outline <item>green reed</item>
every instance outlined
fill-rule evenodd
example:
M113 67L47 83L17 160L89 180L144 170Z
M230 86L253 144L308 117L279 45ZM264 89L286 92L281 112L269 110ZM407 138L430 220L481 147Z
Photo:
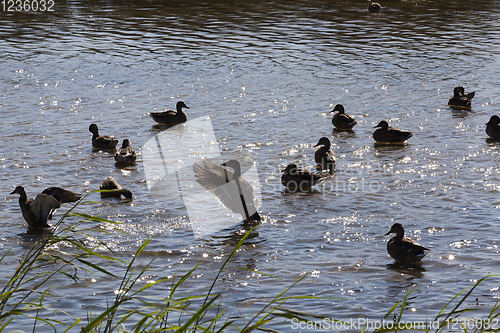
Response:
M192 295L180 294L183 285L200 266L201 262L183 275L172 279L161 279L145 284L138 284L154 263L155 257L141 269L137 269L137 260L150 242L150 238L143 242L128 262L120 259L104 243L98 243L100 248L107 248L108 255L89 248L82 239L90 237L79 230L81 224L89 221L114 224L119 231L120 224L97 216L73 212L75 208L85 202L85 196L60 218L50 232L41 235L39 239L20 261L15 271L0 292L0 332L7 331L16 318L29 318L32 323L31 331L47 331L48 326L55 332L67 332L77 330L95 333L129 332L223 332L227 330L247 333L257 330L271 332L278 332L267 327L272 321L306 323L319 322L319 329L330 331L340 331L333 328L333 323L349 329L350 322L335 319L328 315L296 310L285 307L285 303L290 300L304 300L304 302L328 299L324 297L304 296L296 295L292 296L284 295L309 275L304 275L264 305L254 315L236 316L228 312L222 301L225 291L213 294L213 290L230 261L234 257L254 228L244 234L224 262L204 295ZM104 309L88 308L86 318L76 318L63 309L51 308L52 291L58 287L50 282L57 275L78 282L81 271L100 273L115 280L117 285L114 299L108 299ZM405 330L432 332L444 332L453 321L476 309L462 308L464 302L484 278L460 292L431 320L427 323L400 328L398 325L405 316L407 299L415 290L409 290L403 300L391 307L380 322L393 316L394 328L375 329L374 332L395 332ZM464 332L476 332L491 331L486 324L494 322L500 315L500 305L498 301L486 317L482 319L483 326L479 326L472 330L467 327L462 328ZM123 274L112 272L103 264L98 265L92 261L97 257L101 261L123 265ZM154 291L155 286L165 287L166 283L170 288L169 294L161 298L146 295L148 290ZM65 220L71 216L81 218L78 222L66 224ZM0 259L0 264L9 255L10 249ZM441 323L439 327L431 326L432 321ZM64 250L71 246L76 249L71 252ZM273 279L278 277L258 272ZM371 328L364 326L362 332ZM323 323L332 323L329 328Z

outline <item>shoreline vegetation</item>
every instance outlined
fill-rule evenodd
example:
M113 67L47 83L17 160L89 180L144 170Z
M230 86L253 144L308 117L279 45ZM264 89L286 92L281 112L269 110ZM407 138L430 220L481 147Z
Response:
M155 258L139 269L135 262L152 239L145 240L127 262L118 258L111 249L105 254L89 248L81 239L78 227L82 222L91 221L104 223L121 224L96 216L73 212L76 207L85 203L85 196L64 214L55 224L51 231L40 235L38 240L20 260L10 279L7 275L1 278L7 282L0 292L0 331L11 331L10 326L20 317L31 322L26 332L46 331L65 332L79 330L83 332L219 332L228 331L249 332L255 331L280 332L271 328L273 321L280 320L283 327L283 320L290 322L287 331L319 330L324 331L392 332L404 331L443 332L449 331L472 332L500 331L500 300L495 303L484 319L471 319L468 315L479 308L461 308L476 288L487 278L500 275L489 275L457 293L436 316L426 321L407 322L407 301L415 289L408 290L404 299L392 306L381 320L373 321L361 318L349 321L336 319L329 316L286 308L285 303L290 300L343 299L332 297L319 297L303 295L285 295L310 274L304 274L287 288L263 305L256 314L239 316L229 312L222 301L225 291L213 293L221 274L256 226L244 234L220 268L205 295L188 295L182 288L183 284L196 270L202 262L180 277L162 279L139 285L154 262ZM82 271L101 273L117 282L114 299L107 299L104 311L88 308L86 318L76 318L63 308L52 308L58 301L53 299L52 291L58 287L50 282L55 277L69 279L77 283L81 282L77 274ZM149 289L164 283L171 285L169 294L162 298L154 298L143 294ZM122 266L121 272L115 272L91 261L96 257ZM80 217L80 221L68 225L63 222L70 216ZM8 249L0 258L0 263L10 254ZM261 272L252 271L273 278L277 278ZM75 249L72 253L68 252L67 247ZM99 248L107 248L105 244L101 243Z

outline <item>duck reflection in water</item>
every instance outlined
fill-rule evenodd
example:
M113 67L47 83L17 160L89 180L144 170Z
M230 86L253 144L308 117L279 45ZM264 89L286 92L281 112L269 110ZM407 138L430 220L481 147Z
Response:
M196 180L203 188L213 194L225 207L233 212L242 216L245 222L254 221L260 221L261 217L257 211L256 201L251 184L241 177L241 166L239 162L233 159L219 165L214 163L207 159L200 164L193 164L193 170L195 174ZM233 172L227 169L231 168Z

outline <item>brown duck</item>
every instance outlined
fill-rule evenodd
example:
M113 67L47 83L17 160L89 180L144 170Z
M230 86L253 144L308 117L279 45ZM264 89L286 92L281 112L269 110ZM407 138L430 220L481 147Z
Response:
M125 166L134 164L136 160L137 156L135 149L130 145L130 141L128 139L124 139L122 145L122 147L117 150L114 157L117 165L121 166Z
M320 175L306 170L299 170L296 164L291 163L287 166L283 173L281 177L282 184L286 187L288 191L293 192L306 192L311 191L312 186L313 186L320 182L324 178Z
M454 88L454 96L449 99L448 105L452 107L463 108L470 108L473 97L475 96L475 92L473 92L465 94L465 91L463 87L459 86L458 86Z
M182 108L189 108L183 101L179 101L176 105L176 111L172 110L168 110L161 112L149 112L150 117L158 123L164 125L176 125L187 121L187 115L183 112Z
M397 129L389 126L387 122L384 120L377 125L373 128L379 128L373 132L373 137L376 142L385 143L402 143L407 140L413 136L413 132Z
M493 139L500 139L500 117L496 115L492 116L486 125L486 133Z
M392 258L399 262L413 263L419 261L426 256L426 252L431 250L421 245L417 242L413 240L408 238L404 238L404 229L403 225L399 223L394 223L389 231L384 235L388 235L392 233L396 233L396 236L392 237L389 241L387 245L387 250Z
M327 137L323 137L319 139L319 142L313 147L321 146L315 153L315 161L322 171L328 169L332 173L335 167L336 163L336 158L334 153L331 149L331 142Z
M28 224L30 228L41 228L50 227L47 220L52 220L53 214L57 208L59 208L61 203L73 202L77 201L82 197L78 194L59 187L52 187L45 189L42 193L37 195L35 199L32 198L28 199L25 190L22 186L17 186L14 191L9 194L20 194L19 203L23 217Z
M120 199L122 194L127 200L132 200L132 194L130 190L124 189L110 176L109 176L104 179L104 180L102 184L99 188L101 190L109 190L111 191L101 192L101 198L116 198Z
M338 103L330 113L337 111L339 111L332 118L332 123L335 128L339 130L351 130L357 123L350 115L345 113L345 110L343 105L339 104Z
M376 3L370 0L367 0L368 10L370 12L380 12L382 8L382 6L378 3Z
M99 135L98 129L97 125L93 123L89 126L89 130L92 134L93 132L92 143L93 147L97 149L108 150L114 150L119 142L119 140L115 138L108 136L103 136Z

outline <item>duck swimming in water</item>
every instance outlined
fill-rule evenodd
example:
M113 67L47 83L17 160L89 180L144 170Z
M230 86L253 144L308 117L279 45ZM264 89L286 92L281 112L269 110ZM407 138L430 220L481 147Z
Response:
M114 157L117 165L120 166L126 166L134 164L136 160L137 156L135 149L130 145L130 141L128 139L124 139L122 145L122 147L117 150Z
M183 112L182 108L189 108L183 101L179 101L176 105L176 111L172 110L168 110L161 112L149 112L150 117L158 123L164 125L169 125L173 126L187 121L187 115Z
M413 136L413 132L397 129L389 126L387 122L384 120L379 122L380 123L373 128L380 128L373 132L373 137L376 142L383 143L402 143L407 140Z
M343 105L339 104L338 103L330 113L337 111L339 112L333 116L332 119L332 123L335 128L339 130L351 130L357 123L350 115L345 113L345 110Z
M71 191L58 187L52 187L45 189L42 193L37 195L35 199L32 198L28 199L25 190L22 186L17 186L14 191L9 194L19 194L19 205L21 209L23 217L28 224L30 228L43 228L50 227L47 220L52 220L52 217L57 208L59 208L61 203L73 202L78 201L81 197L80 195Z
M321 146L315 153L315 161L319 167L323 170L328 169L332 174L336 164L336 158L334 153L331 149L331 144L330 140L326 137L322 137L319 141L314 147Z
M382 6L378 3L376 3L370 0L367 0L368 10L370 12L380 12L382 8Z
M282 184L286 187L288 191L293 192L309 192L313 186L320 182L323 178L321 175L305 170L298 169L297 165L292 163L293 164L289 164L283 172L281 179Z
M496 115L492 116L491 116L490 120L486 123L486 132L490 138L495 139L500 139L500 117Z
M395 233L396 235L390 239L387 245L387 250L392 258L399 262L412 263L419 261L426 256L426 252L431 250L421 245L417 242L413 240L408 238L404 238L404 229L403 225L399 223L394 223L391 228L385 235Z
M473 92L465 94L465 91L463 87L459 86L458 86L454 88L454 96L449 99L448 105L454 108L467 109L471 108L471 103L474 96L475 96L475 92Z
M119 140L115 138L108 136L103 136L99 135L98 129L97 125L93 123L89 127L89 131L93 133L92 142L93 147L97 149L108 150L115 150L117 145L119 142Z
M127 200L132 200L132 195L131 191L122 188L119 183L110 176L109 176L104 179L103 183L99 187L100 190L111 190L104 192L100 192L101 196L101 198L115 198L120 199L122 194Z

